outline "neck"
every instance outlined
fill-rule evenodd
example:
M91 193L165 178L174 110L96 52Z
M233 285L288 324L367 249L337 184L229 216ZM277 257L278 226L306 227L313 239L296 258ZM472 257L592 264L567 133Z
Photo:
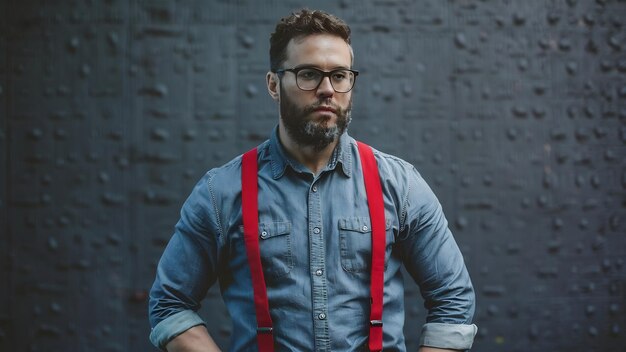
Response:
M285 126L279 125L279 140L289 155L295 159L311 171L314 175L318 175L327 165L340 138L338 138L327 146L321 150L317 149L312 146L303 146L299 144L290 137L284 127Z

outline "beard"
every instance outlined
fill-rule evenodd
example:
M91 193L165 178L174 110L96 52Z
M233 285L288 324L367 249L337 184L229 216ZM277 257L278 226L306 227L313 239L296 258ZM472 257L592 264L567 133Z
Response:
M343 109L327 100L321 100L314 104L301 108L292 101L284 91L281 84L280 107L280 117L287 132L291 138L297 144L302 147L311 147L316 151L321 151L340 137L346 130L351 120L351 115L352 97L346 109ZM316 121L309 117L320 105L331 106L336 112L337 120L335 125L330 125L330 118L325 116Z

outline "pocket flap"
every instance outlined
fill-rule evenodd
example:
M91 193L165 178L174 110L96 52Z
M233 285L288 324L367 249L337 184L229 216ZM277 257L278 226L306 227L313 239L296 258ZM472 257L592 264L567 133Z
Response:
M357 232L362 233L371 233L371 223L369 217L352 217L350 218L345 218L339 219L339 226L340 230ZM386 222L385 229L389 230L391 226L391 222L390 219L385 219Z
M291 229L291 222L285 221L281 222L259 223L259 237L264 240L267 239L278 236L283 235L290 233Z

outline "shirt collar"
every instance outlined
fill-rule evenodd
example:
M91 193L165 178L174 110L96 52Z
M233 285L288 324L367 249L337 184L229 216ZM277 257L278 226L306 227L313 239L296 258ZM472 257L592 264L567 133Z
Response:
M278 135L278 127L276 127L271 134L269 146L269 150L272 175L274 179L281 178L288 166L298 172L304 171L305 167L289 156L280 142ZM333 153L325 170L334 170L339 163L341 165L341 169L346 177L351 177L352 169L352 155L351 150L352 138L345 132L340 137L339 142Z

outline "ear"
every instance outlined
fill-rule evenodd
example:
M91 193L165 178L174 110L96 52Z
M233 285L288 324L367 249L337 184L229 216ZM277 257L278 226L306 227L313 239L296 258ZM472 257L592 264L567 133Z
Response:
M280 94L279 93L280 89L279 85L280 83L279 81L276 73L270 71L270 72L267 73L266 78L266 82L269 95L275 100L278 101L279 99Z

